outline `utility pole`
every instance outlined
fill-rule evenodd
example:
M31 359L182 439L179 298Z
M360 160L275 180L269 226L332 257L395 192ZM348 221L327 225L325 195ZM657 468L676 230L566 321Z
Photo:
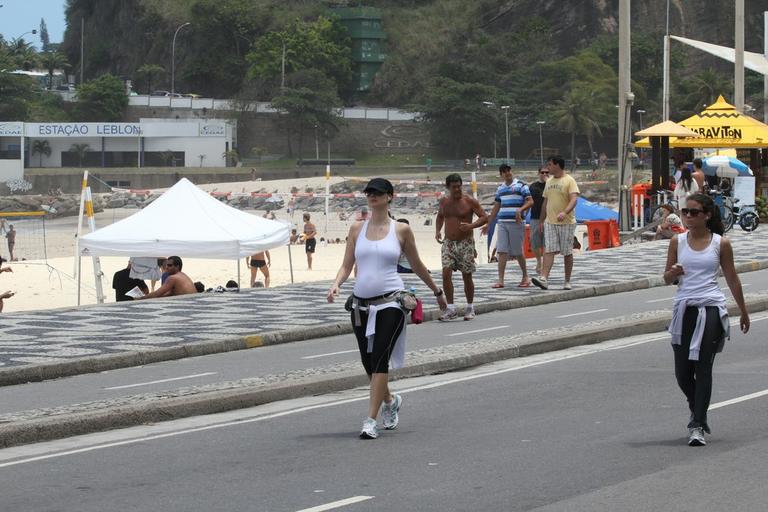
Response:
M509 121L508 116L510 105L504 105L500 107L505 113L505 122L506 144L506 164L510 166L510 146L509 125Z
M764 75L764 94L763 103L764 123L768 124L768 75ZM764 11L764 54L767 60L768 58L768 11Z
M631 91L631 71L630 0L619 0L619 53L618 124L618 168L617 187L619 203L619 215L620 229L625 231L630 229L630 224L628 202L628 194L631 183L631 172L627 172L629 134L631 133L627 126L631 124L631 109L634 96Z
M662 117L664 121L669 120L670 112L669 106L670 86L670 34L669 30L670 18L670 0L667 0L666 9L666 30L663 42L663 69L662 112Z
M281 89L284 89L285 85L285 77L286 55L286 45L283 41L282 48L281 73Z
M81 18L81 34L80 57L80 84L82 85L84 82L84 18Z
M734 103L737 111L743 113L745 101L744 88L744 24L745 20L744 9L744 0L735 0L735 53L734 86Z

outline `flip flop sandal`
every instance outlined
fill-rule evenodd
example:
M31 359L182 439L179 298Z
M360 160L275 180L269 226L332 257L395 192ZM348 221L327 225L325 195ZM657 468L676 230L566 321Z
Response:
M504 288L504 286L503 284L495 283L490 287L496 289Z
M521 282L521 283L517 285L517 287L522 288L527 288L531 286L531 283L529 282Z

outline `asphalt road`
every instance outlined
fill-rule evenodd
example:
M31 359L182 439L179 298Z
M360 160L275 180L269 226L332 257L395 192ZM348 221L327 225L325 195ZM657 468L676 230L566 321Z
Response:
M353 335L338 336L165 362L92 374L87 374L55 380L3 387L3 397L0 412L5 413L116 398L135 394L161 392L183 386L208 384L307 368L357 361L358 355ZM451 344L480 339L603 320L637 312L670 309L675 287L662 287L478 315L474 321L432 322L408 327L408 346L410 350ZM768 289L768 270L740 274L746 293Z
M249 409L0 450L0 509L19 511L275 511L388 511L397 510L444 511L492 510L581 511L624 511L765 510L768 435L765 430L768 400L768 353L764 336L768 313L759 313L749 335L735 334L715 363L715 383L710 420L713 432L706 447L690 448L685 443L688 410L674 380L671 349L664 333L634 337L507 361L455 373L399 381L394 385L404 396L400 427L374 441L361 441L356 437L365 411L365 389L276 403Z

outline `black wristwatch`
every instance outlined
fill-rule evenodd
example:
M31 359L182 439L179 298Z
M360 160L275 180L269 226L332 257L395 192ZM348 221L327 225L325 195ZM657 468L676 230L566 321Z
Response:
M437 292L434 292L435 297L439 297L443 295L444 292L442 288L439 288Z

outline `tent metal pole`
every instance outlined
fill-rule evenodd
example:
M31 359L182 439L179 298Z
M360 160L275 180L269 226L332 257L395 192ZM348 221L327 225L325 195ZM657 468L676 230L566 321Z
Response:
M289 265L291 280L291 284L294 284L294 278L292 262L291 243L289 242L287 246L288 249Z
M241 282L240 284L241 278L241 273L240 258L238 255L237 264L237 278L238 288L242 287L241 286Z

